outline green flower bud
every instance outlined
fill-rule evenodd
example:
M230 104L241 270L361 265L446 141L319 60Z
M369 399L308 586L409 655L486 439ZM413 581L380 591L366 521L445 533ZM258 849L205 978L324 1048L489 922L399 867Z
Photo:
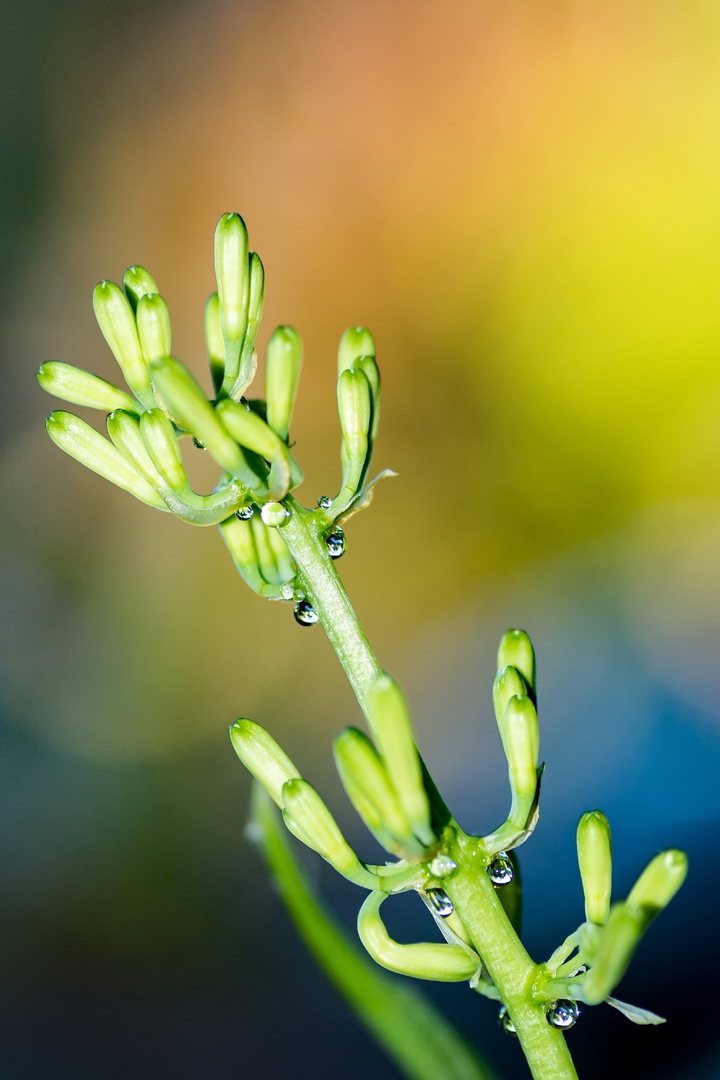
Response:
M342 435L341 457L342 467L342 486L340 494L334 502L333 511L343 507L357 492L361 486L368 456L369 442L369 433L372 412L370 386L366 375L361 370L347 369L340 374L337 387L338 406Z
M509 820L518 828L524 828L533 804L537 783L537 767L539 740L537 714L531 699L526 696L514 696L507 703L503 722L505 734L505 750L509 768L509 777L513 800Z
M48 419L46 424L48 433L56 445L87 467L133 495L141 501L161 510L167 509L162 499L147 481L137 472L120 451L88 424L73 414L56 410Z
M142 437L139 420L133 415L122 410L116 410L107 417L108 432L114 445L130 463L158 493L168 491L165 481L155 466Z
M674 848L660 853L651 860L634 885L626 902L628 907L641 914L645 928L655 917L672 899L683 883L687 874L688 861L685 853Z
M338 352L338 376L344 371L352 367L355 360L361 357L376 357L376 350L374 340L371 334L367 329L360 327L355 327L347 329L341 339Z
M224 385L227 390L234 382L239 372L240 356L248 324L249 278L248 235L244 221L238 214L226 213L218 221L215 232L214 249L215 271L220 302L222 328L225 347L225 364Z
M153 385L159 398L172 418L198 438L207 448L215 460L243 484L251 488L258 483L259 477L250 468L240 448L228 432L200 387L189 372L177 360L168 357L153 363L151 369Z
M229 399L222 399L216 406L216 414L226 430L236 442L271 462L271 469L268 481L268 493L273 501L283 498L289 490L291 473L291 460L287 446L269 426L253 411Z
M247 719L238 719L229 729L232 744L238 756L245 766L262 785L278 806L283 809L282 790L285 783L294 779L300 779L300 775L295 766L271 736L259 725Z
M225 367L225 349L223 336L219 295L216 291L209 298L205 307L205 338L214 390L216 394L220 391L223 382Z
M493 687L493 701L496 720L504 750L507 756L506 738L504 725L505 721L505 711L508 701L514 696L520 697L529 696L529 687L518 670L512 666L508 666L497 672Z
M267 346L265 375L267 408L267 422L282 440L287 442L298 384L302 360L302 345L300 337L292 327L280 326L272 335Z
M416 978L440 981L464 981L472 979L479 971L481 961L459 945L431 943L404 945L393 940L389 935L378 910L388 894L374 890L365 900L358 915L358 934L367 952L380 966L398 973Z
M260 595L281 595L278 585L269 586L265 579L260 571L253 529L251 521L241 520L234 515L220 523L220 529L237 569L248 586Z
M585 900L586 919L592 923L602 924L606 922L610 908L612 875L611 836L607 818L599 811L587 812L581 817L577 830L577 853Z
M178 441L172 423L159 408L145 412L140 419L140 432L145 446L156 469L171 489L184 492L189 486Z
M158 293L157 285L151 275L142 267L135 265L126 269L123 279L123 288L133 310L137 310L138 302L143 296Z
M281 583L289 583L293 581L297 573L297 569L293 561L286 543L280 531L276 528L268 528L266 532L268 544L271 549L278 577ZM285 599L291 598L282 594Z
M422 855L423 850L414 837L384 764L371 741L363 732L351 727L344 730L334 741L335 762L341 779L350 800L371 831L381 835L389 841L390 847L381 841L387 850L402 857Z
M164 300L158 293L142 296L137 304L136 315L137 326L143 355L147 364L169 357L171 353L171 332L169 312Z
M498 650L497 665L499 670L511 665L520 672L531 691L530 695L535 702L536 686L536 666L534 650L528 635L522 630L511 629L506 632L501 640Z
M283 817L289 829L304 843L317 852L342 875L366 887L373 888L377 886L377 878L364 867L346 841L332 816L322 800L312 786L302 779L292 779L283 784L282 793Z
M591 1005L602 1003L624 976L636 946L644 930L642 915L620 902L612 907L606 924L602 931L593 965L584 978L582 985L582 1000Z
M353 362L353 370L361 370L367 378L370 386L372 411L372 417L369 436L370 448L366 465L366 471L369 464L373 447L376 439L380 416L380 395L381 383L379 370L374 357L364 356Z
M421 762L415 743L411 719L407 703L399 686L388 674L382 672L371 686L368 696L367 707L372 730L390 780L399 800L404 815L413 833L424 846L431 846L435 840L431 827L430 805L423 781Z
M137 401L105 380L83 370L68 364L50 361L42 364L38 372L38 381L44 390L66 401L80 405L110 411L119 408L131 411L138 411Z
M256 514L250 522L252 529L259 568L264 579L271 584L281 584L283 580L271 539L271 535L277 531L266 526L260 517Z
M125 379L128 385L142 403L151 408L154 404L149 375L140 344L133 310L125 294L111 281L103 281L96 285L93 294L93 305L97 321L105 339L122 370Z
M229 395L237 400L245 391L253 379L257 365L256 359L254 355L255 341L260 320L262 315L264 294L264 269L259 256L255 253L251 253L249 257L249 286L248 321L241 353L241 360L239 373Z

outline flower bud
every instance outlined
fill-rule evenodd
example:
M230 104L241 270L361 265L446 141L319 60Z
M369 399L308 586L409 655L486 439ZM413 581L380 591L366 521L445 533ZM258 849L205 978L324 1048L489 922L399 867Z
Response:
M133 415L122 410L116 410L107 417L107 429L113 444L130 463L158 493L168 490L163 478L155 466L149 454L142 437L138 418Z
M123 288L133 310L137 310L138 302L144 296L159 292L153 278L143 267L136 265L126 269L123 279Z
M302 344L298 333L291 327L281 326L274 331L267 345L265 376L267 407L267 422L282 440L286 442L293 411L302 361Z
M368 455L368 441L371 418L371 397L368 379L361 370L347 369L340 374L337 387L338 406L342 435L341 457L342 467L342 488L337 500L341 505L350 500L360 488Z
M503 720L505 735L505 751L509 768L509 776L513 801L509 819L516 828L524 828L532 806L537 785L537 767L539 740L537 714L531 699L526 696L513 696L507 703Z
M430 805L423 781L421 762L415 743L411 719L407 703L399 686L388 674L382 673L376 679L368 692L367 708L372 730L390 780L396 793L405 818L412 832L423 845L430 846L435 841L431 827Z
M275 501L284 497L289 490L291 475L291 464L289 452L286 445L263 419L250 409L230 399L225 398L218 402L215 412L226 430L236 442L271 462L271 471L267 482L270 498Z
M154 404L150 383L150 378L141 348L133 310L125 294L111 281L103 281L96 285L93 294L93 305L97 321L105 339L122 370L125 379L128 385L142 403L152 408Z
M239 519L233 515L220 523L220 529L236 568L248 586L260 595L268 595L267 583L260 571L253 530L251 521ZM275 594L280 595L278 588Z
M161 510L167 509L162 499L147 481L137 472L120 451L88 424L77 416L63 411L55 411L48 419L46 425L49 436L60 448L90 469L133 495L141 501Z
M172 423L159 408L143 413L140 419L140 432L145 446L156 468L169 487L175 491L184 491L189 486L178 441Z
M507 755L506 740L504 724L505 720L505 709L509 700L515 696L521 697L529 696L529 687L518 670L511 665L499 670L495 678L493 688L493 701L496 721L506 755Z
M249 278L248 235L244 221L238 214L228 213L222 215L216 226L214 244L215 271L220 302L222 328L225 347L225 364L224 385L227 390L234 382L239 372L240 356L248 322Z
M369 434L370 449L368 455L367 467L377 435L380 415L380 393L381 383L379 369L373 356L363 356L353 362L353 370L362 370L369 382L371 395L372 417Z
M577 853L585 900L586 919L592 923L602 924L606 922L610 908L612 875L611 836L607 818L599 811L587 812L581 817L577 830Z
M365 327L352 327L345 331L341 339L338 352L338 375L347 369L352 367L355 360L361 357L376 357L376 350L374 340L371 334Z
M171 356L171 334L170 319L167 305L162 297L158 293L142 296L137 304L136 318L139 337L144 358L147 364Z
M293 581L297 573L297 569L293 561L286 543L280 531L276 528L270 528L266 530L267 540L273 556L278 578L281 583L289 583Z
M593 965L585 976L582 985L582 1000L591 1005L602 1003L619 982L627 970L636 946L643 932L643 920L641 915L622 902L612 906L607 922L602 931Z
M225 349L223 336L219 295L216 291L209 298L205 307L205 338L214 390L216 394L221 390L225 369Z
M38 372L38 381L44 390L66 401L80 405L110 411L119 408L131 411L138 411L138 402L123 391L118 389L110 383L88 372L68 364L50 361L42 364Z
M283 817L289 829L304 843L317 852L340 873L359 884L372 888L378 883L376 877L365 868L347 843L335 821L323 801L311 785L302 779L292 779L283 784L282 793Z
M499 671L510 664L519 671L530 689L530 696L535 702L536 684L536 667L534 650L528 635L522 630L511 629L506 632L501 640L498 650L497 665Z
M683 883L687 874L688 862L686 853L671 848L656 855L641 874L632 889L626 902L628 907L641 914L645 928L655 917L672 899Z
M231 391L231 396L237 400L243 394L253 378L256 368L256 360L254 356L255 341L260 320L262 315L264 294L264 268L259 256L254 252L249 255L249 285L248 320L242 348L240 370Z
M229 732L233 746L238 756L245 766L262 785L278 806L282 809L282 786L289 780L300 779L300 775L295 766L271 736L258 724L246 719L239 719L230 727Z

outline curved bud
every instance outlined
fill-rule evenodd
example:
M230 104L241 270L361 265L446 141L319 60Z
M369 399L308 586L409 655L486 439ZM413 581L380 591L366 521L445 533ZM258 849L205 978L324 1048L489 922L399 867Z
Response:
M417 842L407 821L384 764L371 741L364 733L351 727L344 730L335 740L333 749L336 764L341 780L350 800L371 831L378 832L390 840L391 845L385 849L397 855L420 856L424 850Z
M496 720L503 747L507 756L505 728L505 711L508 701L513 697L529 696L529 687L518 670L512 666L508 666L497 672L493 687L493 701Z
M257 365L255 351L255 339L262 314L264 294L264 269L259 256L255 253L251 253L249 257L249 283L248 320L242 348L238 374L230 391L230 396L236 400L242 396L254 377Z
M637 912L641 913L644 927L648 926L655 917L672 899L683 883L687 874L688 862L686 853L671 848L656 855L641 874L631 891L626 902L628 906Z
M213 385L216 394L220 391L223 382L225 367L225 351L222 327L219 295L216 291L209 298L206 304L204 321L205 331L205 337Z
M348 368L352 367L355 360L361 357L376 357L376 350L374 340L371 334L365 327L352 327L345 331L341 339L338 352L338 375Z
M159 494L164 494L168 490L162 477L156 468L149 454L142 437L138 418L132 414L118 409L109 415L107 419L107 429L113 444L124 456L130 463Z
M368 694L367 707L372 730L389 777L412 832L423 845L430 846L435 841L431 826L430 804L424 784L420 759L415 743L411 718L406 700L398 684L387 673L381 673L372 685Z
M233 515L220 523L220 529L236 568L248 586L260 595L281 595L278 586L269 586L260 570L252 525L250 520L242 520Z
M230 726L229 733L235 752L246 767L261 784L279 807L283 808L282 795L283 785L288 781L301 778L295 766L276 742L260 725L246 719L238 719Z
M289 829L304 843L317 852L340 873L356 883L372 889L377 886L378 878L365 868L347 843L329 810L312 786L302 779L292 779L283 784L282 793L283 817Z
M80 405L110 411L120 408L130 411L138 411L138 404L136 400L103 379L83 370L68 364L50 361L42 364L38 372L38 380L41 387L49 393L66 401Z
M216 226L214 242L214 259L221 313L221 320L225 349L224 387L229 390L239 373L241 351L248 323L249 278L248 235L244 220L236 213L226 213L221 216Z
M361 486L368 457L369 433L372 412L370 387L367 377L361 370L345 369L340 375L337 386L338 409L342 435L341 455L342 471L342 487L340 493L333 503L333 512L343 508L357 492Z
M253 534L259 569L266 582L273 584L283 584L283 579L270 538L276 530L265 525L260 516L256 514L251 520L250 524Z
M158 293L142 296L137 304L136 318L139 337L144 358L147 364L171 356L171 331L169 314L166 302Z
M430 943L406 945L394 941L389 935L379 912L380 906L387 897L386 892L374 891L365 899L358 916L358 933L361 941L368 953L380 966L397 973L417 978L438 981L464 981L472 979L479 971L480 961L459 945Z
M145 446L156 469L171 489L175 491L185 491L189 486L178 441L172 423L159 408L143 413L140 419L140 433Z
M372 417L369 435L370 446L366 466L366 471L369 466L373 447L377 436L380 414L380 398L381 382L379 369L373 356L363 356L353 362L353 370L362 370L368 380L371 394Z
M298 384L302 360L302 343L297 331L288 326L280 326L274 331L267 345L265 376L267 407L267 423L283 441L287 442Z
M150 484L137 472L120 451L88 424L77 416L63 411L56 411L47 419L46 426L51 439L63 450L87 467L133 495L141 501L158 509L167 510L164 502Z
M172 418L198 438L207 448L216 461L242 483L249 487L257 486L259 478L249 465L239 446L226 430L204 393L187 369L175 359L168 357L153 363L151 370L153 386L158 396Z
M539 740L537 714L531 699L526 696L514 696L507 703L503 722L505 734L505 749L509 770L509 777L512 793L512 806L509 819L518 829L524 827L533 805L537 784L537 767Z
M641 915L622 902L613 906L599 940L594 962L582 981L582 1000L591 1005L601 1003L619 983L627 969L636 946L643 932L643 920Z
M142 267L137 265L127 268L123 277L123 288L133 310L137 310L138 302L144 296L159 292L153 277Z
M225 429L236 442L271 462L271 471L267 483L271 500L277 500L284 497L289 489L291 469L290 455L286 445L261 417L245 406L227 398L218 402L215 411Z
M504 634L499 644L497 659L497 666L499 670L511 665L519 671L530 689L530 695L535 702L536 686L536 664L534 650L529 637L525 631L515 629L511 629Z
M597 810L583 814L577 827L577 853L585 901L586 921L599 924L605 923L609 915L612 877L611 837L609 824L604 814Z
M95 286L93 293L93 306L97 321L105 339L122 370L125 379L128 385L142 403L150 407L154 405L150 383L150 378L140 345L134 313L129 301L117 285L109 281L102 281Z

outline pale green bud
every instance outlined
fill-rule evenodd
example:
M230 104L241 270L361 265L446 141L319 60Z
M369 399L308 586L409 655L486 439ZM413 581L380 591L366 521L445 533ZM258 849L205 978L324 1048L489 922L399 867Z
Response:
M87 467L133 495L141 501L161 510L167 509L163 501L150 484L140 475L119 450L83 420L72 414L56 410L47 420L46 427L51 439L63 450Z
M147 364L171 356L171 330L169 312L164 300L158 293L142 296L137 304L136 317L139 336L143 355Z
M282 440L287 441L298 384L302 360L302 346L300 337L292 327L280 326L272 334L267 347L265 376L267 407L267 422Z
M376 439L380 416L380 397L381 383L379 369L373 356L363 356L353 362L353 370L362 370L369 382L371 394L372 417L369 435L370 443L370 451L368 455L369 460L373 446Z
M267 583L260 571L257 552L252 524L250 520L242 520L233 515L220 524L222 534L237 569L248 586L260 595L267 595L266 589Z
M371 334L365 327L352 327L345 331L341 339L338 352L338 375L347 369L352 367L355 360L361 357L376 357L376 350L374 340Z
M140 419L140 432L145 446L156 468L169 487L175 491L183 491L189 486L178 441L172 423L159 408L145 412Z
M370 386L367 378L361 370L345 369L340 375L337 386L338 407L342 436L341 457L343 478L341 493L337 500L342 504L357 492L362 484L369 447L369 432L372 412Z
M537 784L537 765L539 741L537 714L531 698L525 696L514 696L507 702L504 715L505 749L509 770L509 777L513 799L510 820L518 828L524 828L533 803Z
M399 685L387 673L381 673L373 683L368 694L367 707L372 730L390 780L396 793L406 819L413 833L423 845L430 846L435 842L431 826L430 806L423 780L420 758L416 747L409 709Z
M296 576L297 570L281 532L276 528L270 528L266 530L268 543L273 555L275 565L277 569L277 575L281 583L291 583Z
M688 861L685 853L674 848L662 852L655 856L642 873L633 887L626 901L628 907L642 914L644 926L648 925L654 918L672 899L683 883L687 874Z
M155 466L149 454L142 437L139 421L137 417L123 410L116 410L107 417L107 429L114 446L118 449L138 472L159 492L166 486L161 475Z
M238 374L240 362L240 355L248 323L249 277L248 236L244 221L238 214L227 213L222 215L216 226L214 244L215 271L220 302L222 328L225 346L225 368L224 383L226 387L231 386Z
M620 903L613 906L599 940L593 965L585 976L582 985L583 1000L588 1004L592 1005L602 1003L621 980L628 967L634 951L644 929L642 915L625 904Z
M264 270L262 262L257 253L253 252L249 257L249 286L248 321L243 346L243 362L245 363L253 350L258 327L262 315L264 295ZM233 396L237 395L237 387Z
M144 296L159 292L152 276L142 267L137 265L126 269L123 279L123 288L133 310L136 311L139 300Z
M111 281L103 281L96 285L93 294L93 305L97 321L105 339L122 370L126 382L142 403L150 407L154 405L147 366L142 353L134 313L129 301L123 292Z
M276 742L261 726L247 719L239 719L230 727L229 732L233 746L238 756L245 766L262 785L278 806L283 809L282 790L285 783L294 779L300 779L300 775L295 766Z
M493 687L493 701L496 720L504 749L507 755L505 728L504 724L505 720L505 711L508 701L513 697L529 696L529 687L518 670L512 666L508 666L497 672Z
M247 407L232 400L226 398L217 403L216 414L233 439L250 450L271 462L271 468L267 483L269 497L275 501L284 497L289 490L291 478L291 459L287 446L265 422L261 417Z
M258 563L262 575L267 582L273 584L278 584L282 582L282 578L273 547L270 541L270 536L275 530L268 528L257 514L252 519L250 523L253 533Z
M370 956L381 966L389 970L411 977L439 981L464 981L472 979L480 970L480 959L459 945L432 943L405 945L394 941L389 935L379 912L380 906L387 897L386 893L374 891L365 899L358 916L358 933L361 941Z
M535 701L536 685L536 666L534 650L526 631L511 629L506 632L501 640L498 650L497 661L498 671L510 665L517 669L523 677L531 691L530 695Z
M340 873L359 884L374 888L378 880L361 863L346 841L330 812L312 786L302 779L292 779L283 784L282 793L283 817L289 829L300 839L318 853Z
M216 394L220 391L223 382L225 366L225 349L223 336L219 295L216 291L209 298L205 307L205 338L213 384Z
M119 408L131 411L138 411L137 401L108 382L88 372L68 364L50 361L42 364L38 372L38 381L44 390L66 401L80 405L110 411Z
M607 919L610 907L612 876L611 835L607 818L599 811L587 812L581 817L577 830L577 853L585 900L586 919L592 923L603 924Z

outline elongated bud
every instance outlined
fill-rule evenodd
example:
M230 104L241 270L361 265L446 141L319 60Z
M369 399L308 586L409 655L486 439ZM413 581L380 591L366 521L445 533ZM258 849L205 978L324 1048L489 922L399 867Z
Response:
M506 706L504 718L505 742L505 750L508 762L509 776L513 799L510 819L515 826L519 828L524 827L534 799L537 783L537 767L539 740L537 714L530 698L526 696L520 697L511 697Z
M260 571L252 524L250 520L242 520L233 515L220 524L220 529L231 555L236 568L248 586L261 596L266 594L266 581Z
M369 435L370 445L368 460L371 455L373 446L376 439L380 416L381 379L379 369L373 356L363 356L353 362L353 369L362 371L368 380L370 387L371 397L372 417Z
M291 458L287 446L262 418L245 406L226 398L217 403L216 414L233 439L250 450L271 462L271 470L267 481L269 497L273 500L279 500L287 494L291 481Z
M340 374L337 387L338 406L342 435L341 457L343 478L340 499L341 503L352 496L360 489L368 455L369 441L369 431L371 420L371 400L370 387L366 376L361 370L347 369Z
M635 949L643 931L643 920L641 915L622 902L613 906L601 935L593 964L583 981L583 1000L588 1004L599 1004L609 995L625 974Z
M126 382L142 403L151 408L153 404L149 373L142 353L133 310L126 296L113 282L103 281L96 285L93 294L93 305L97 321L105 339L122 370Z
M275 551L270 541L270 536L275 530L267 527L257 513L252 519L250 523L253 533L259 568L264 579L269 583L281 583L283 579L276 558Z
M300 775L295 766L273 738L259 725L247 719L238 719L229 729L230 738L237 755L246 767L261 784L279 807L283 808L282 795L283 784L291 780L300 779Z
M348 796L358 812L371 830L379 828L388 833L396 842L409 848L411 853L420 854L422 849L415 840L385 766L369 738L356 728L346 728L334 741L334 755L337 768Z
M171 334L170 319L167 305L162 297L158 293L141 297L137 305L136 318L141 347L146 364L171 356Z
M376 350L374 340L371 334L365 327L352 327L345 331L341 339L338 352L338 375L347 369L352 367L355 360L361 357L376 357Z
M612 877L611 835L607 818L599 811L587 812L581 817L577 830L577 853L585 900L586 919L591 923L603 924L607 920L610 908Z
M51 439L63 450L87 467L133 495L141 501L158 509L167 510L164 502L148 482L137 472L120 451L88 424L77 416L63 411L55 411L47 420L46 427Z
M292 779L283 784L282 793L283 816L289 829L300 839L318 853L340 873L359 884L363 884L371 888L378 882L375 876L365 869L346 841L330 812L312 786L302 779Z
M248 324L249 277L248 236L244 220L236 213L225 213L218 221L215 232L214 249L215 271L220 302L222 328L225 347L225 366L224 385L232 385L238 373L242 347Z
M642 914L644 927L648 925L654 918L672 899L683 883L687 874L688 862L685 852L674 849L670 849L655 856L642 873L633 887L626 902L629 907Z
M138 411L138 404L136 400L106 381L88 372L65 363L51 361L42 364L38 372L38 381L44 390L66 401L80 405L110 411L119 408L131 411Z
M155 362L152 366L152 379L156 392L172 418L195 435L207 448L217 462L240 481L248 486L256 484L259 478L249 467L240 448L224 427L204 393L189 372L175 358L166 358Z
M430 846L435 840L432 832L429 801L423 781L421 763L415 743L411 718L406 700L398 684L387 673L382 673L374 682L368 695L368 710L372 729L391 782L412 832L423 845Z
M216 394L220 391L223 381L225 369L225 349L222 328L219 294L215 292L209 298L205 307L205 338L214 390Z
M299 335L292 327L280 326L272 335L267 346L265 374L268 424L282 440L287 441L298 384L302 360L302 345Z
M515 667L508 666L497 672L493 687L493 701L496 721L506 755L507 756L505 725L505 711L508 701L514 696L520 697L529 696L529 687L520 673Z
M140 431L145 446L156 468L169 487L176 491L183 491L189 486L178 441L172 423L160 409L146 411L140 418Z
M500 642L497 659L498 671L510 664L520 672L531 691L530 696L535 702L536 686L536 667L534 650L526 631L511 629L506 632Z
M406 945L396 942L389 935L380 914L380 907L388 894L375 890L365 899L358 916L358 935L369 955L382 967L411 977L438 981L465 981L471 979L480 970L480 961L459 945L431 943Z
M256 335L262 314L264 295L264 270L262 262L257 253L253 252L249 256L249 283L248 322L243 343L242 356L244 365L254 348ZM238 393L236 388L233 397Z
M144 296L159 292L153 278L143 267L136 265L126 269L123 279L123 288L133 310L137 310L138 302Z
M107 429L113 444L145 480L160 494L165 486L164 480L152 461L141 435L140 424L137 417L123 410L116 410L107 417Z
M266 529L268 543L272 552L279 580L283 583L289 583L293 581L297 573L297 569L293 561L286 543L279 529L275 528Z

